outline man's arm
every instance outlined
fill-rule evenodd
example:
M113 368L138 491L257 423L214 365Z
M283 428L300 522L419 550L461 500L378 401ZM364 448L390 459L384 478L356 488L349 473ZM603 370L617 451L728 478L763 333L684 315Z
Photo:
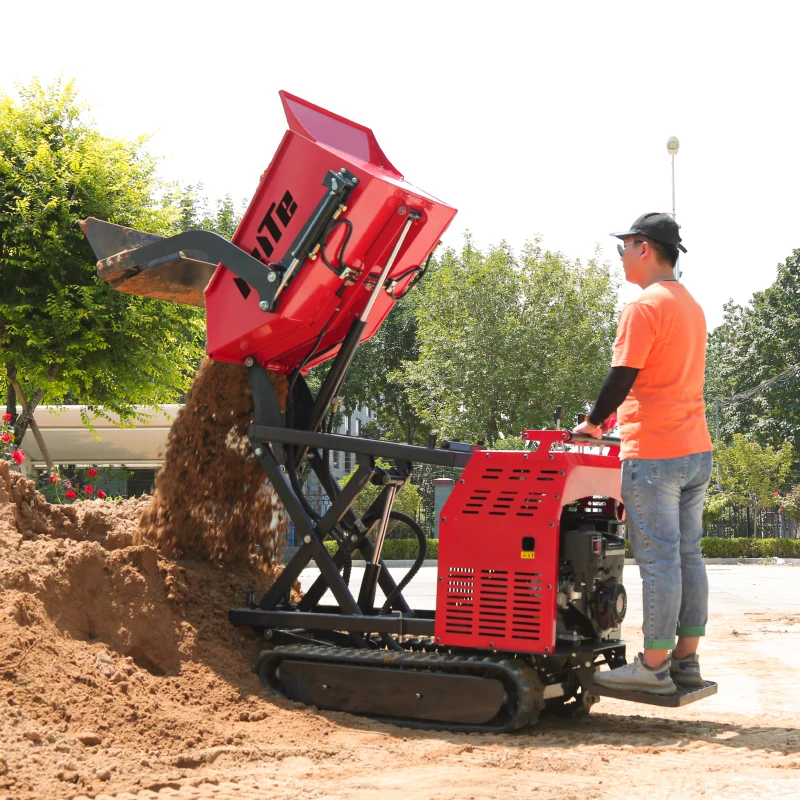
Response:
M588 434L599 439L603 432L602 424L623 402L633 386L639 372L638 368L618 366L611 368L602 386L595 402L587 417L587 421L577 426L573 432Z

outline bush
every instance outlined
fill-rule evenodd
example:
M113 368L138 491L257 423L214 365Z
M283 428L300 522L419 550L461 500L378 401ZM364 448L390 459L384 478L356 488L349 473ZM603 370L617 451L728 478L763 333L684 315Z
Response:
M752 538L731 538L703 537L701 543L703 555L708 558L769 558L773 557L792 558L800 558L800 539ZM630 540L625 539L626 558L634 558Z
M702 542L703 555L708 558L800 558L800 539L721 538L713 537L703 537ZM417 540L385 540L382 556L386 560L413 560L417 554ZM436 559L438 555L438 539L427 539L427 558ZM336 551L336 541L325 541L326 548L332 556ZM630 541L626 540L626 557L633 558Z
M794 558L800 558L800 539L752 538L728 538L705 537L702 540L702 549L705 557L714 558L769 558L773 557Z
M382 554L383 560L411 560L415 559L418 553L418 543L416 539L395 539L393 540L385 540ZM434 539L427 539L427 553L426 558L431 559L437 558L438 552L438 540ZM324 543L328 552L332 555L336 552L337 542L329 540ZM354 557L359 558L360 554L356 553Z

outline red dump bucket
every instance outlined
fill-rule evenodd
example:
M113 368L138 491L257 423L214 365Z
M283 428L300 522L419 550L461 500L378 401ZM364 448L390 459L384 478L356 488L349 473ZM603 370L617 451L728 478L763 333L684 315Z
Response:
M252 354L268 369L286 372L296 367L314 350L309 367L335 355L354 318L362 313L372 292L377 291L363 338L372 336L398 299L409 287L456 213L454 209L405 182L383 153L370 130L281 91L289 127L233 239L234 244L269 265L281 262L327 190L323 183L327 174L344 171L358 179L337 220L345 220L331 229L323 248L329 264L324 263L321 251L298 266L271 311L261 310L257 294L225 267L220 265L205 291L208 332L208 354L215 359L237 362ZM381 286L374 286L412 216L413 220ZM343 254L342 243L349 232Z

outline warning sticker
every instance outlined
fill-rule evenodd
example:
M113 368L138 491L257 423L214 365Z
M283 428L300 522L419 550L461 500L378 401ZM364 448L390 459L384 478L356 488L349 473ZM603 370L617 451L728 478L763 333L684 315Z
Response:
M535 557L535 552L523 551L521 553L521 558L526 559L534 559Z

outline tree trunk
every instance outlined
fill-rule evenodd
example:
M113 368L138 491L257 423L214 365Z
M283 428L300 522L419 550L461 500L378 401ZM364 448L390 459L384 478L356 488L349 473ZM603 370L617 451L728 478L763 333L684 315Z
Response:
M27 400L27 409L22 412L14 421L14 427L15 443L18 448L22 446L22 442L29 427L35 411L45 394L46 388L37 388ZM9 361L6 365L8 379L11 386L10 392L14 392L13 387L13 382L17 380L17 370L13 361ZM48 375L48 379L54 379L60 368L60 364L51 365ZM16 399L14 405L16 409Z
M16 395L13 387L9 379L7 392L6 409L6 413L11 414L11 421L12 427L16 420Z

